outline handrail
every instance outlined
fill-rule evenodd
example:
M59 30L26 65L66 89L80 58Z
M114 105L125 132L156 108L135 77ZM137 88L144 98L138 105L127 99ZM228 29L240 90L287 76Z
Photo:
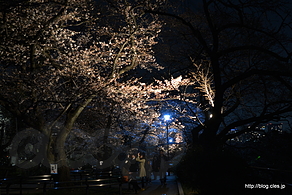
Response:
M258 169L265 170L276 171L281 172L285 172L292 173L292 170L285 170L272 168L266 167L251 166L248 167Z
M255 169L260 170L267 171L277 174L288 174L292 176L292 170L286 170L273 168L265 167L251 166L249 167ZM292 181L283 181L286 180L282 178L278 178L282 176L280 175L281 176L277 175L272 175L273 179L269 179L272 180L274 182L281 183L292 187ZM262 179L266 179L268 178L264 178ZM280 181L281 179L282 179L282 181ZM290 176L289 178L291 178Z

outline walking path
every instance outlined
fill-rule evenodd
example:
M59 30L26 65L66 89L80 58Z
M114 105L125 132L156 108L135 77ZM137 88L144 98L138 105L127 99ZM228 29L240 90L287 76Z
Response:
M145 187L145 190L141 190L136 194L141 195L181 195L183 194L179 194L179 189L178 184L174 175L169 175L171 176L167 176L167 180L165 185L163 185L161 184L159 179L155 180L151 180L153 181ZM124 194L131 195L136 195L134 191L131 190Z

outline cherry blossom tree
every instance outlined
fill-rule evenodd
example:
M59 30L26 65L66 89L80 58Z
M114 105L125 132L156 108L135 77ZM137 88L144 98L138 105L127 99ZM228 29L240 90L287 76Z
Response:
M156 44L155 38L158 36L161 26L154 15L144 13L144 8L151 9L162 5L161 1L121 1L115 0L98 2L87 0L30 0L26 1L14 1L10 4L3 3L0 14L1 24L1 69L0 84L1 88L0 103L29 127L36 129L47 137L49 141L46 147L49 162L56 162L62 169L67 170L66 154L64 150L65 141L82 111L94 102L113 103L108 105L113 111L118 102L128 102L128 107L131 107L131 100L127 99L134 93L129 86L133 83L126 80L125 73L138 67L149 70L153 68L161 68L153 55L152 46ZM53 137L51 132L57 132L57 136ZM111 101L103 101L107 99Z
M95 159L106 160L110 154L105 154L102 150L104 146L116 149L121 148L124 152L128 152L133 149L137 150L138 149L148 153L150 156L159 147L166 150L167 136L166 126L168 126L171 131L169 131L169 135L173 140L171 147L169 147L170 152L174 157L180 151L184 150L183 139L183 125L178 123L178 115L173 114L173 119L167 125L163 117L163 110L166 105L164 97L167 96L162 94L165 89L172 89L170 86L164 85L157 81L157 83L148 85L135 81L125 89L125 85L122 85L115 88L117 96L109 98L107 103L100 105L106 101L93 100L95 106L87 108L77 121L75 125L78 133L74 133L72 136L77 138L79 134L80 141L84 139L85 135L89 135L91 138L87 140L88 151L86 154L104 153L106 156L101 156ZM80 151L80 144L73 144L78 148L77 153L84 153L84 150ZM81 160L80 154L78 159ZM83 133L79 132L83 129ZM148 148L153 148L150 150L146 149ZM74 152L71 147L71 152ZM89 142L91 145L89 148Z

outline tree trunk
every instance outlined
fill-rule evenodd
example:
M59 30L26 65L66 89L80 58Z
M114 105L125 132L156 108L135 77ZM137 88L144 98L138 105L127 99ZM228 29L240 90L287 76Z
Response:
M95 95L92 95L77 107L77 108L69 110L69 112L67 115L67 117L63 127L58 134L55 143L55 151L54 155L58 166L59 180L62 181L70 180L70 175L69 168L67 162L67 156L65 150L65 144L67 136L69 135L71 131L76 120L84 109L92 100L94 96Z
M112 115L110 115L109 114L107 123L104 134L103 142L105 145L108 141L108 137L110 132L110 128L112 123Z
M227 151L222 151L222 144L217 136L216 137L215 129L211 129L206 128L203 133L199 133L200 128L198 128L196 132L193 130L193 136L195 137L193 145L188 150L182 161L179 164L177 168L177 175L179 179L189 187L193 187L200 190L202 194L215 194L221 191L232 189L235 193L244 186L244 182L243 182L246 177L245 166L243 161ZM212 184L212 188L210 188L210 184ZM231 194L226 192L225 194ZM213 126L208 126L210 128ZM237 176L240 175L240 178ZM237 178L236 180L233 178Z
M65 143L66 139L70 132L72 128L72 125L68 124L62 129L58 135L55 145L55 155L56 161L58 166L59 180L62 181L70 180L69 168L67 164L67 158L65 150Z

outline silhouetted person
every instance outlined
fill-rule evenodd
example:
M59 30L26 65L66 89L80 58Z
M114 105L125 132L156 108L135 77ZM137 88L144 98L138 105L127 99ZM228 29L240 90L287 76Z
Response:
M136 194L138 189L139 190L142 189L138 186L137 179L139 166L139 162L135 160L137 159L136 158L134 154L133 154L129 156L128 160L130 165L129 168L129 185L130 183L129 187L130 189L130 185L132 185L134 190L135 190Z
M159 175L160 162L159 158L159 154L156 153L153 157L152 162L152 169L154 180L156 180L158 175Z
M133 154L128 158L130 159L128 159L130 163L129 172L133 175L137 176L139 165L139 164L136 160L136 158L134 154Z
M152 171L151 162L150 160L146 158L145 166L146 172L146 184L150 183L151 181L151 175Z
M160 150L159 155L157 160L158 162L157 161L159 168L158 166L159 171L159 175L161 184L166 184L166 173L168 168L167 163L167 159L162 150Z

